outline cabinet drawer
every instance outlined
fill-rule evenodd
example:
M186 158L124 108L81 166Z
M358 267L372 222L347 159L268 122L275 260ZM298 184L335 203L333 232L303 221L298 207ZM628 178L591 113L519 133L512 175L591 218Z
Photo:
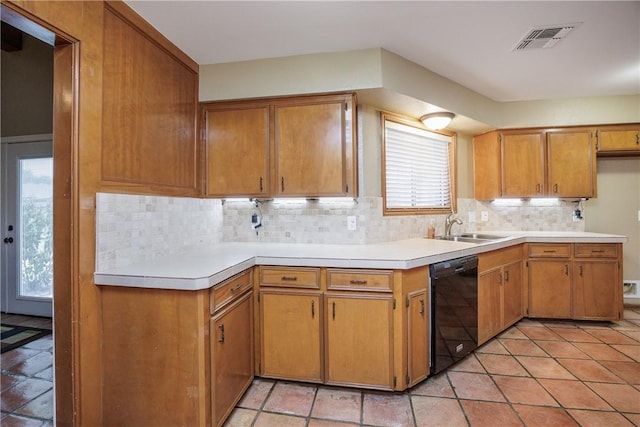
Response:
M260 286L277 286L284 287L305 288L320 289L320 269L316 268L299 268L277 267L260 267Z
M392 292L393 286L393 279L392 281L393 272L389 270L379 270L381 271L369 270L364 271L356 270L327 269L327 290L358 290L382 292Z
M252 287L252 274L251 269L230 278L214 287L210 294L210 309L212 314L224 306L231 302L236 298Z
M528 255L530 257L553 257L557 258L560 257L565 258L570 257L571 253L571 244L529 244Z
M522 244L514 246L484 253L478 254L478 267L479 273L482 273L500 266L523 260L522 259Z
M614 258L618 256L617 245L613 244L575 244L575 257L601 257Z

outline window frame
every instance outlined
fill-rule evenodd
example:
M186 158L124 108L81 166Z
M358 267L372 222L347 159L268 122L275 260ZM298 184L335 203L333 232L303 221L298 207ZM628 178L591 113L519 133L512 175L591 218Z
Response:
M457 186L456 182L457 170L456 160L457 144L456 133L445 129L435 131L426 127L418 120L391 113L380 111L381 137L381 181L383 204L383 215L423 215L455 213L457 210ZM451 139L449 150L449 172L450 194L451 201L450 206L444 207L387 207L386 156L386 125L387 121L415 128L432 133L449 137Z

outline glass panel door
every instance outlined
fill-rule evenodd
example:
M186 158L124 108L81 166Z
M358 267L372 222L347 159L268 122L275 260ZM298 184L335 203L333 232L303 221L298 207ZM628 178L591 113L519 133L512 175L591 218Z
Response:
M3 144L3 203L2 288L4 299L2 310L6 312L43 316L52 316L53 277L53 161L51 153L51 141L38 142L16 143Z

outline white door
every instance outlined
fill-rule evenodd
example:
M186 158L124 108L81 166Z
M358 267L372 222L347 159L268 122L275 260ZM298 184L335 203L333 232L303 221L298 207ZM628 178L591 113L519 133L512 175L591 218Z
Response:
M1 277L2 299L1 308L2 312L51 317L52 313L53 279L53 170L52 143L50 139L31 142L2 142L2 262Z

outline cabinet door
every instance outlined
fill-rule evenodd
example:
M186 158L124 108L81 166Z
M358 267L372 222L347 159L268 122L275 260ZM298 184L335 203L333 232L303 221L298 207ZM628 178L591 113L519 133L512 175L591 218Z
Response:
M232 109L209 109L205 108L204 113L206 144L206 196L262 196L268 194L269 171L269 137L268 106L236 107Z
M320 292L309 291L305 292L292 292L272 290L260 290L261 332L261 364L262 376L269 377L291 379L313 382L323 382L321 359L321 337L320 332L322 315L321 296Z
M252 322L253 305L252 292L248 292L236 302L210 320L211 348L212 417L214 425L218 426L222 424L251 383L253 376L253 333Z
M598 152L616 152L620 151L625 152L635 152L640 153L640 129L630 129L626 130L602 130L598 132Z
M571 282L571 260L531 259L528 261L529 289L529 317L571 318Z
M545 194L544 177L544 149L543 132L524 134L502 134L502 197L520 197L541 196Z
M476 136L473 139L474 188L474 198L477 200L492 200L501 197L501 167L500 162L501 154L501 148L498 134L494 131L488 133Z
M501 315L502 307L501 300L502 276L502 272L501 268L495 268L479 275L478 280L478 343L482 344L499 332L501 325Z
M522 282L522 260L506 265L503 269L503 308L502 329L505 329L517 322L523 317Z
M393 389L393 331L392 326L393 300L390 296L358 295L342 295L337 294L326 294L326 350L325 357L327 384L357 386L372 388Z
M588 129L579 131L567 131L551 132L547 134L548 173L549 195L556 197L591 197L595 196L596 165L595 148L591 138L591 133Z
M408 361L409 377L408 386L409 388L428 376L429 370L429 328L428 313L427 309L428 305L427 290L413 292L409 295L408 320Z
M305 105L280 105L275 107L275 122L276 194L280 196L339 196L348 194L346 174L345 104L342 100Z
M622 305L620 293L621 285L618 272L618 260L583 260L585 261L574 261L573 318L578 319L611 320L619 319Z

